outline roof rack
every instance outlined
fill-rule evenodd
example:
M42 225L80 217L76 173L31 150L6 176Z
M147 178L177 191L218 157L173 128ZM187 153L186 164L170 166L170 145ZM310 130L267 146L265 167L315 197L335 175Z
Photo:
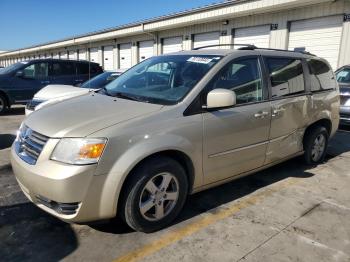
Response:
M316 55L309 52L301 49L300 48L296 48L293 50L282 49L270 48L262 48L256 47L256 49L263 50L280 51L287 52L300 53L309 55L313 56L317 56Z
M263 50L280 51L287 52L300 53L313 56L317 56L316 55L304 50L306 49L304 48L296 48L293 50L280 49L270 48L261 48L251 44L218 44L216 45L209 45L191 49L194 50L198 50L211 47L230 46L242 46L237 50Z
M198 50L211 47L229 46L240 46L242 47L238 49L241 50L253 50L258 48L254 45L248 44L217 44L215 45L210 45L194 48L191 50Z

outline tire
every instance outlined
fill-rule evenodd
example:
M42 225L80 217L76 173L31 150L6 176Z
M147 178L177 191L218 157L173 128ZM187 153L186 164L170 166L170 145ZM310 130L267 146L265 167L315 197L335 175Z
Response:
M304 159L307 164L312 165L318 164L323 162L326 154L328 143L329 138L329 134L326 128L321 126L317 126L319 127L316 127L306 134L304 141Z
M137 167L132 173L130 178L126 183L121 199L119 213L122 219L132 228L137 231L146 232L153 232L162 229L171 223L178 215L182 209L186 200L188 192L188 181L186 173L184 169L178 162L171 158L165 157L155 157L147 160ZM162 187L168 183L168 187Z
M0 115L4 113L7 110L8 106L7 100L5 96L1 94L0 95Z

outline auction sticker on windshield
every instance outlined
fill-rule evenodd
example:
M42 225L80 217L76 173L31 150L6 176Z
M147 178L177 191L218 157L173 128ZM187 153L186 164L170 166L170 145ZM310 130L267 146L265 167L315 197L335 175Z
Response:
M212 58L202 57L192 57L187 60L189 62L197 63L208 64L213 60Z

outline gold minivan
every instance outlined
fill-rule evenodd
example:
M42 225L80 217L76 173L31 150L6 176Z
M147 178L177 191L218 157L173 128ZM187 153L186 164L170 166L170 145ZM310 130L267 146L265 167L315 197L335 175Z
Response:
M150 232L163 228L173 221L182 209L188 195L263 169L302 154L308 164L317 164L324 160L328 141L337 129L339 121L339 90L332 70L326 61L308 53L261 49L249 45L237 50L229 49L206 49L186 51L149 58L130 69L103 89L38 110L25 119L21 126L11 152L12 167L21 188L27 197L40 208L65 221L74 222L87 222L120 216L131 228L139 231Z

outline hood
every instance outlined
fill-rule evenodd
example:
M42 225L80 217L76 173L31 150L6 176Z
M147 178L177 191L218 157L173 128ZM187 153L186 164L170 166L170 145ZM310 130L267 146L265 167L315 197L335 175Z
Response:
M48 85L35 94L34 98L40 100L47 100L55 98L64 97L76 96L82 94L88 93L90 89L81 88L68 85Z
M30 114L24 122L26 125L35 131L47 136L60 138L63 137L84 137L104 128L144 115L160 110L164 106L116 98L95 93L89 95L76 97L41 109Z

